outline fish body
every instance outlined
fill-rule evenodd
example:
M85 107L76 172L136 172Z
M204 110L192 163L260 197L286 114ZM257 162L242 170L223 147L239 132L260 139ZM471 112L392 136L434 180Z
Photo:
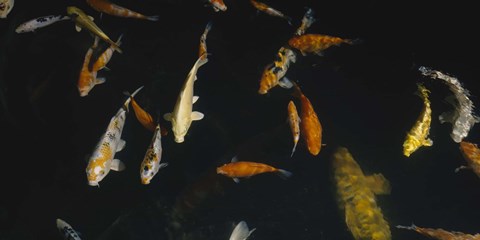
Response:
M210 31L212 26L212 22L210 21L206 26L204 31L202 35L201 34L199 49L199 57L201 57L203 61L204 60L206 59L208 55L207 51L207 47L206 42L207 36L209 32Z
M306 31L316 20L313 15L314 15L314 11L310 8L307 8L307 10L302 19L301 24L297 29L295 33L295 35L299 36L304 34Z
M208 1L214 10L216 12L223 11L223 12L227 10L227 6L225 4L223 0L208 0Z
M45 27L57 22L70 19L70 17L62 15L47 15L49 16L44 16L33 19L23 23L18 26L15 30L16 33L21 33L32 32L36 30L37 29Z
M116 51L122 53L122 51L118 45L112 40L93 22L93 18L87 15L80 9L74 6L68 6L67 9L67 13L70 18L75 22L77 31L79 31L83 28L85 28L91 32L94 35L99 37L114 47Z
M113 16L129 18L133 18L153 21L157 21L159 20L159 16L146 16L140 13L131 10L121 6L114 4L109 1L105 0L86 0L87 4L91 6L94 9L99 12L105 13Z
M259 2L255 0L250 0L250 3L259 11L265 12L267 14L271 16L279 17L287 20L290 25L291 25L291 18L288 16L287 16L281 12L265 4L266 3Z
M230 236L229 240L245 240L250 236L252 232L256 230L256 228L249 230L248 226L245 221L240 221L235 227Z
M480 177L480 150L476 144L469 142L465 141L461 141L459 145L460 145L460 149L463 156L467 162L469 167L471 168L478 177Z
M199 67L208 62L208 58L202 59L202 56L197 59L197 60L187 76L185 81L178 96L173 112L164 114L164 119L171 122L172 126L172 131L175 137L175 142L180 143L184 142L184 138L188 131L191 125L192 121L202 120L204 116L202 112L192 112L192 108L194 103L198 100L198 96L193 96L194 88L194 82L197 78L196 75Z
M242 161L238 161L234 158L230 163L225 164L221 166L216 169L217 174L221 174L228 177L232 178L235 182L239 183L239 178L246 178L260 174L265 173L273 172L278 173L281 177L286 178L290 177L293 174L283 169L276 168L272 166L266 164L255 162Z
M81 240L81 239L78 233L67 223L61 219L56 219L56 224L57 228L62 235L64 240Z
M302 35L294 36L288 40L288 45L300 51L303 56L307 55L307 53L314 53L318 55L323 55L322 51L332 46L337 46L343 43L350 44L354 44L354 41L350 39L345 39L333 36L326 35L320 34L304 34Z
M381 174L377 174L365 176L359 165L353 158L347 148L340 147L333 153L333 159L334 177L336 184L336 190L338 199L339 208L344 211L346 224L353 236L357 240L371 239L380 240L391 240L391 234L388 222L384 218L381 209L377 206L375 194L389 194L391 190L388 180Z
M300 117L301 121L300 122L301 134L306 142L309 153L315 156L318 155L321 150L322 144L322 130L323 132L322 126L314 109L313 106L309 100L301 91L299 87L295 84L296 90L296 95L300 98L301 104L301 112Z
M81 97L87 96L94 86L105 82L105 78L97 78L97 71L92 71L89 67L92 56L95 49L97 48L98 44L98 37L96 37L93 44L87 51L85 55L84 60L79 76L77 83L77 88Z
M141 182L146 185L150 183L152 179L158 172L162 168L168 166L168 163L161 163L162 154L161 135L161 129L159 124L157 124L150 145L147 150L143 160L141 164L140 170Z
M278 52L273 63L268 65L265 67L260 80L260 84L258 92L260 94L265 94L272 88L278 85L284 88L290 88L293 86L291 82L285 77L284 77L291 63L296 63L296 55L290 48L286 47L281 47Z
M293 139L294 144L291 155L292 157L294 153L298 142L300 137L300 118L298 114L297 109L293 101L290 101L288 105L288 120L290 127Z
M432 146L433 143L431 139L428 138L431 122L431 115L432 113L429 98L429 90L425 88L422 84L418 84L418 94L422 99L424 104L423 108L414 125L407 134L405 140L403 144L403 154L408 157L419 148L423 146Z
M105 132L100 139L95 148L89 160L86 170L88 182L89 186L99 186L99 182L108 174L110 170L121 171L125 168L124 164L119 160L114 158L115 154L123 149L126 143L121 137L124 125L126 119L126 115L131 98L127 98L123 105L111 119ZM135 91L132 96L136 95L143 87L143 86Z
M156 125L151 115L142 108L140 106L135 100L134 98L130 96L131 100L131 104L133 108L135 115L137 119L141 124L143 126L147 129L153 132L156 130Z
M439 228L437 229L429 228L425 228L419 227L413 224L410 226L405 226L397 225L396 227L401 229L405 229L412 230L424 236L426 236L434 239L443 240L480 240L480 234L477 234L473 235L455 231L447 231L443 229Z
M14 6L15 1L13 0L0 0L0 18L6 18L13 8Z
M101 70L105 68L109 61L110 61L113 54L115 50L115 46L114 45L110 45L97 59L92 65L92 71L94 71L96 72ZM121 40L123 35L120 35L116 42L116 45L119 46L121 45Z

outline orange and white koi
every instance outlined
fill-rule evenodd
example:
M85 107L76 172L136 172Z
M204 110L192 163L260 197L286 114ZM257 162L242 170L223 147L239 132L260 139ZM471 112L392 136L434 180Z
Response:
M149 147L148 148L145 155L140 167L140 175L142 184L146 185L150 183L153 177L157 174L159 170L169 165L166 163L160 163L162 156L161 133L161 129L159 124L157 124L155 129L154 134Z
M230 163L225 164L221 166L216 169L217 174L221 174L228 177L232 178L236 183L239 183L239 178L246 178L260 174L264 173L273 172L279 174L281 177L286 179L292 175L292 173L283 169L276 168L272 166L266 164L255 162L241 161L237 161L235 156Z
M311 8L307 8L307 10L302 19L301 24L297 30L296 29L295 35L299 36L304 34L305 32L316 20L313 15L314 13L314 12Z
M269 15L286 19L290 26L291 24L291 18L288 16L277 10L273 8L272 8L264 3L259 2L255 0L250 0L250 3L258 10L266 13Z
M288 118L291 131L293 138L294 145L292 150L291 157L292 157L295 151L298 142L300 137L300 121L301 121L299 116L295 105L293 101L290 101L288 105Z
M208 22L202 35L201 34L199 49L199 57L201 57L203 61L204 60L208 57L206 41L207 37L208 34L211 29L212 25L212 21Z
M108 14L113 16L129 18L133 18L153 21L157 21L159 20L159 16L146 16L140 13L131 10L121 6L114 4L107 0L86 0L87 4L91 6L94 9L99 12Z
M0 18L6 18L13 8L14 6L15 1L13 0L0 0Z
M272 88L278 85L284 88L288 89L293 86L292 82L285 77L285 75L291 63L296 63L296 55L290 48L286 47L281 47L278 52L273 63L268 65L265 67L260 80L260 84L258 92L260 94L265 94Z
M476 144L469 142L465 141L461 141L459 145L460 145L460 149L463 156L467 162L468 166L461 166L456 169L455 172L457 172L461 169L465 169L468 168L472 169L475 174L479 177L480 177L480 150Z
M301 120L300 124L301 128L301 133L307 145L309 152L314 156L318 155L321 149L322 145L322 126L314 109L311 103L307 97L303 94L299 87L295 84L296 91L294 95L301 99Z
M112 56L114 51L115 51L115 47L112 45L110 45L97 59L93 64L91 68L93 72L94 71L98 71L101 70L105 68L107 64L110 60ZM121 40L123 35L120 35L116 42L116 43L119 47L121 44Z
M117 159L114 159L115 154L123 149L126 143L121 137L126 118L126 115L131 98L127 98L123 105L111 119L106 130L95 147L94 151L89 160L86 171L89 186L99 186L99 182L102 181L111 170L118 171L122 171L125 167L124 163ZM135 96L143 87L142 85L130 95Z
M314 53L322 57L324 50L332 46L338 46L343 43L350 44L356 44L359 40L344 39L339 37L332 36L320 34L304 34L302 35L294 36L288 40L288 45L300 51L303 56L305 56L309 53Z
M80 71L79 78L77 82L77 86L79 93L81 97L87 96L94 86L105 82L105 78L97 78L97 71L93 71L89 67L91 58L94 51L98 46L98 42L99 38L97 37L96 36L93 44L87 51L85 55L84 60L82 67Z
M396 227L400 229L403 229L412 230L421 234L421 235L440 240L480 240L480 234L476 233L478 234L473 235L460 232L456 231L447 231L443 229L439 228L437 229L429 228L425 228L419 227L413 224L411 226L407 226L397 225Z
M225 11L227 10L227 6L225 4L223 0L208 0L208 1L216 13L217 12L221 11Z
M433 141L428 137L430 129L431 121L431 115L432 113L430 105L429 96L429 90L424 87L423 84L417 84L418 88L417 94L422 98L424 105L421 113L418 117L414 125L407 134L405 140L403 144L403 154L408 157L419 148L423 146L433 146Z

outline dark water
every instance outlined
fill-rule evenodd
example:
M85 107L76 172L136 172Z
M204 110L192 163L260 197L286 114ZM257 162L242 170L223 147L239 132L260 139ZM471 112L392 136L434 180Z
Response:
M31 33L17 34L13 31L22 22L41 16L64 13L67 5L64 1L17 1L8 18L0 20L0 82L2 154L1 167L2 187L0 201L0 239L61 239L55 225L55 218L61 218L83 234L82 239L227 239L236 223L244 219L251 228L257 228L250 239L353 239L337 206L330 157L337 146L346 146L366 174L381 173L392 183L391 195L378 196L377 201L390 225L393 239L426 239L416 233L394 228L398 225L416 225L477 234L480 224L480 179L470 171L454 173L455 168L465 163L458 146L450 137L451 125L438 122L438 114L451 109L444 99L451 92L442 82L421 77L415 69L422 64L456 76L471 93L474 104L479 105L480 90L477 73L479 66L474 7L465 3L354 1L264 1L295 19L292 26L282 19L256 12L247 0L226 1L227 12L215 12L202 1L114 1L120 5L150 15L160 15L160 21L153 22L100 15L82 1L71 2L95 18L97 23L113 40L123 33L122 54L115 53L107 66L112 70L99 72L108 82L94 87L87 97L79 97L76 84L85 53L92 43L92 37L84 31L77 33L71 21L60 22ZM98 188L88 186L85 173L86 160L112 117L127 97L122 92L145 86L136 99L149 113L162 115L172 110L181 85L197 57L199 38L209 20L214 23L207 40L210 61L199 70L194 92L201 97L193 109L205 113L205 119L193 123L183 144L175 143L171 132L162 139L163 151L162 161L170 164L159 172L147 187L140 183L139 168L152 134L141 126L132 113L128 113L122 137L127 143L127 147L115 156L128 166L124 172L110 172ZM288 102L293 98L290 90L275 87L266 95L257 94L261 72L294 32L305 11L304 7L312 7L318 20L306 32L363 39L363 44L330 48L323 57L312 55L301 57L289 69L287 76L298 83L312 103L323 127L323 141L326 145L316 158L309 154L302 139L294 156L290 159L291 135L286 119ZM409 158L402 156L402 145L406 132L411 128L422 107L421 99L414 94L417 82L423 82L431 91L433 118L430 135L434 143L432 147L421 148ZM215 169L236 155L241 159L269 164L294 172L290 179L284 180L273 174L259 175L236 184L230 178L215 174ZM478 126L474 126L467 140L479 143ZM160 124L170 129L170 123L161 119Z

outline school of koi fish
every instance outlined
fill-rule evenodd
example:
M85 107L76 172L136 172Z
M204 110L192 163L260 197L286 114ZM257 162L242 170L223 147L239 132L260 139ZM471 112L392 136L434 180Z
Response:
M89 156L85 169L87 185L100 188L101 181L107 181L111 170L120 172L134 164L117 159L115 155L127 147L127 141L121 137L131 107L137 120L152 135L150 145L146 146L143 159L138 165L139 170L138 183L145 185L153 184L162 172L170 171L167 167L176 164L173 160L166 162L162 159L162 138L173 138L178 145L189 141L191 127L202 128L201 120L208 116L208 112L194 111L194 104L200 100L194 86L206 81L196 76L209 61L209 55L214 53L207 52L207 37L210 31L215 31L215 22L209 21L204 26L197 53L191 55L196 57L195 62L186 63L190 68L178 93L176 101L171 111L162 114L149 112L135 97L148 90L149 86L139 86L132 92L124 91L125 100L111 118L103 133L99 133L98 141ZM303 57L323 57L328 48L347 46L352 48L363 43L363 39L338 37L319 33L308 33L309 27L317 21L314 10L307 7L303 19L293 19L284 13L260 1L248 0L255 9L270 16L283 19L290 25L300 23L289 40L282 45L270 63L263 67L263 71L259 77L256 93L265 97L269 94L281 94L280 90L270 93L277 85L292 97L284 109L292 139L292 146L288 157L294 159L298 151L304 151L314 157L322 155L322 149L330 147L328 143L322 143L323 127L316 111L321 105L310 101L306 95L314 92L301 90L301 79L291 81L286 74ZM344 218L346 228L355 240L392 240L391 225L381 209L382 204L377 202L376 195L389 195L396 185L381 173L365 174L349 149L341 145L334 150L331 160L339 211ZM475 113L474 105L469 92L455 76L424 66L418 66L416 70L421 80L441 80L453 94L447 98L453 108L451 112L442 113L437 121L431 118L437 104L430 100L431 91L426 87L427 82L417 82L417 94L424 105L404 138L403 155L409 159L424 147L435 148L433 138L445 138L439 135L430 136L431 124L448 122L452 124L451 139L457 143L466 163L453 170L470 169L480 178L480 149L476 144L467 140L471 129L480 119ZM96 76L101 70L116 71L106 66L117 51L118 56L129 49L121 49L123 35L118 36L115 42L101 28L101 19L95 19L76 6L72 5L65 9L65 15L47 15L23 22L14 31L21 35L48 27L54 28L54 23L71 20L78 32L85 28L92 36L91 46L86 50L82 65L78 67L76 86L81 101L96 93L95 88L98 84L108 85L106 78ZM239 159L235 154L229 162L216 167L216 174L230 179L238 185L257 175L274 173L286 181L295 176L295 172L265 163ZM115 17L140 19L154 22L159 20L159 16L148 16L105 0L86 0L87 4L96 11ZM480 234L419 227L413 224L411 226L397 225L399 229L411 230L430 238L444 240L461 240L480 239ZM242 240L254 237L256 228L249 229L245 221L239 220L231 232L229 240ZM57 227L64 239L81 240L81 235L62 219L57 219ZM215 14L228 14L229 9L222 0L207 0ZM14 0L0 0L0 18L7 18L14 5ZM171 124L169 129L159 124L162 118Z

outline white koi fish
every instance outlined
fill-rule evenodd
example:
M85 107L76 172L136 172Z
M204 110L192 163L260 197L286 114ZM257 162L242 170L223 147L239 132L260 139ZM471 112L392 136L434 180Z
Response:
M157 173L161 168L168 166L168 163L160 163L162 155L161 134L161 129L159 124L157 124L154 134L149 147L147 151L141 164L140 171L141 180L142 184L149 184L151 180Z
M64 221L60 219L56 219L56 224L58 229L62 235L65 240L81 240L81 239L78 232L73 229L69 224Z
M32 32L36 30L37 29L45 27L57 22L70 19L70 17L69 16L59 15L47 15L49 16L44 16L33 19L23 23L18 26L15 31L17 33L21 33Z
M230 240L246 240L250 235L256 228L254 228L251 230L250 231L245 221L240 221L236 226L233 231L229 239Z
M86 170L88 182L89 186L99 186L99 182L108 174L110 170L119 171L124 170L125 166L120 160L114 159L115 153L121 151L125 146L126 142L121 137L124 125L126 119L126 115L131 98L129 97L123 105L111 119L105 133L102 136L89 160ZM142 86L130 95L134 96L144 87Z
M177 99L176 104L172 113L167 113L163 116L166 121L170 121L172 124L172 130L174 134L175 138L175 142L180 143L184 142L184 138L187 133L192 121L203 120L204 114L196 111L192 112L192 108L193 104L197 101L199 97L193 95L194 82L197 78L196 75L199 67L208 62L208 58L203 58L203 55L198 58L188 75Z

